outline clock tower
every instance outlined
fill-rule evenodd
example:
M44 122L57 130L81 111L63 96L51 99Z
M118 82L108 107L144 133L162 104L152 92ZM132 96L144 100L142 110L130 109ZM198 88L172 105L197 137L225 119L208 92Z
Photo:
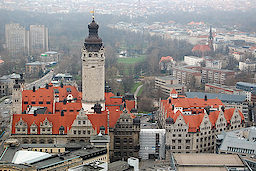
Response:
M104 47L102 41L102 40L98 35L98 31L99 25L95 22L94 17L92 21L88 26L89 31L89 35L85 40L82 50L82 58L81 56L82 62L82 106L84 110L89 112L89 113L94 111L93 107L96 103L100 104L103 110L105 109L105 62Z

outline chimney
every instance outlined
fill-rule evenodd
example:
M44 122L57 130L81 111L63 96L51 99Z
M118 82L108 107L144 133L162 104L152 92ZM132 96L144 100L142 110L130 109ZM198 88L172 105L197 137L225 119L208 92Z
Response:
M117 96L120 96L120 94L121 93L117 92Z
M171 99L169 99L169 104L171 104Z
M61 116L64 116L64 112L65 111L61 110Z
M33 87L33 91L34 93L36 89L34 85Z
M207 101L207 96L206 94L204 100Z
M94 106L94 107L90 108L95 110L93 111L98 114L102 113L101 112L102 106L99 104L97 102Z
M67 104L67 100L65 98L63 101L64 106L65 105Z
M47 90L49 87L49 86L46 82L46 86L45 86Z

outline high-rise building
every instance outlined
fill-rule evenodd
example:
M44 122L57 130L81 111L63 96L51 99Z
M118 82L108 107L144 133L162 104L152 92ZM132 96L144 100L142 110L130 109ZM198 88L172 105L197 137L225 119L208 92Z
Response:
M88 26L89 30L89 35L85 40L84 45L82 49L82 91L83 109L86 111L93 111L92 106L93 108L96 103L99 103L103 109L105 106L105 98L104 94L105 90L105 60L104 49L103 45L102 40L98 35L98 29L99 27L97 23L93 20Z
M17 57L22 56L28 52L29 43L28 35L29 37L28 31L26 31L26 29L18 24L6 24L5 27L5 32L6 48L9 53L12 57Z
M39 52L48 51L48 28L43 25L30 25L29 37L30 39L29 43L30 47L30 51L31 53L35 53Z

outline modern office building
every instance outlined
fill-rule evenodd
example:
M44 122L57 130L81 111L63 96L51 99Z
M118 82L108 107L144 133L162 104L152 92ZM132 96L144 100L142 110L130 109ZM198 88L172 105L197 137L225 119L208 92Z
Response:
M251 94L251 101L254 102L256 101L256 84L244 82L237 82L236 84L236 88L239 89L244 90L242 91L250 92Z
M186 86L179 84L178 79L174 78L173 76L169 75L170 76L156 77L155 78L155 88L160 90L162 95L166 96L168 97L173 89L179 94L184 94L184 93L186 90Z
M149 159L165 159L165 134L166 130L164 129L141 129L140 134L140 140L139 142L140 146L139 157L146 160Z
M217 148L217 152L223 154L223 153L232 154L239 154L242 156L246 156L250 158L251 157L256 155L256 128L254 125L253 127L243 128L229 132L223 132L219 135L217 137L217 145L216 143Z

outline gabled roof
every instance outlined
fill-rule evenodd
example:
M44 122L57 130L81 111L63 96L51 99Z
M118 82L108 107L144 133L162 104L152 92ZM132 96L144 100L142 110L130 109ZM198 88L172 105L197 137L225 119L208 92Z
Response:
M176 90L174 88L171 92L171 94L178 94Z
M52 123L53 127L52 128L52 134L59 134L59 128L62 126L64 126L65 130L64 131L65 135L67 132L67 130L71 129L71 126L76 118L77 112L75 114L73 113L66 112L65 111L64 116L60 116L60 114L42 114L35 116L32 114L15 114L13 115L12 126L12 134L15 134L15 124L22 118L23 121L27 123L28 127L28 134L30 134L30 126L34 123L36 124L38 128L37 132L40 134L40 124L47 118L48 121Z
M34 92L31 90L24 90L22 93L22 99L23 111L26 110L28 105L33 106L37 106L46 107L48 112L34 116L33 114L13 114L12 130L12 134L15 134L15 125L21 118L28 126L28 134L30 134L30 127L32 124L37 126L38 130L38 134L40 134L40 125L46 118L52 123L53 127L52 134L59 134L59 129L60 127L64 128L65 135L69 129L70 130L73 123L82 107L81 100L81 92L78 92L76 88L73 86L53 87L51 85L47 88L40 88ZM109 126L113 128L122 113L123 103L122 96L116 96L111 92L105 94L106 109L109 111ZM99 114L96 113L92 114L87 114L88 118L91 122L94 129L99 133L100 127L104 126L106 129L108 125L107 121L108 115L106 110ZM126 108L133 119L135 116L130 113L131 109L135 108L135 100L125 100ZM68 102L64 103L63 100L70 94L75 98L75 102ZM53 108L54 98L54 94L58 96L60 102L55 102L55 114ZM64 116L61 116L61 111L64 111ZM47 114L49 112L54 114ZM25 101L28 104L24 104Z

